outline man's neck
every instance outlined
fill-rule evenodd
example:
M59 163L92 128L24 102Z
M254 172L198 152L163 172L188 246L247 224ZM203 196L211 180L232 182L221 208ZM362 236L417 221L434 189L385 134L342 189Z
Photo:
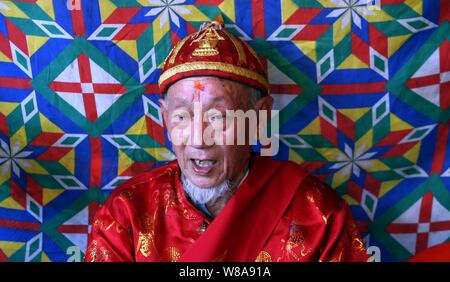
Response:
M205 199L201 199L208 196L202 194L204 189L218 189L222 190L221 185L213 188L204 188L198 187L192 183L183 175L181 175L181 178L185 192L196 206L212 217L216 217L236 191L242 183L249 171L248 166L246 166L244 170L235 177L226 181L227 187L228 187L224 193L219 192L221 195L213 198L205 203Z
M219 213L225 206L230 199L245 179L245 178L248 174L249 168L248 170L248 167L242 171L238 176L238 177L232 180L231 183L230 191L222 196L207 203L206 204L207 209L216 217Z

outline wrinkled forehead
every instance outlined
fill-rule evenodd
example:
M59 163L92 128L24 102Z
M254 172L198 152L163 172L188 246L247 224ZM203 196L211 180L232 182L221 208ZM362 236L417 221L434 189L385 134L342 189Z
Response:
M201 100L220 99L233 101L240 100L248 95L248 88L240 83L226 79L210 76L200 76L198 77L192 77L181 79L170 86L167 93L169 97L175 97L187 99Z

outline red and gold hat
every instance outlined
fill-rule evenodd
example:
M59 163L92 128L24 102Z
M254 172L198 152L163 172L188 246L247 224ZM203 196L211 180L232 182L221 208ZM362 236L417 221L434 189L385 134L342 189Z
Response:
M161 93L165 92L171 84L183 78L197 76L216 76L236 81L261 90L264 94L268 94L268 85L267 76L264 66L253 49L240 39L226 31L217 21L204 23L199 31L186 37L177 44L170 52L163 64L163 69L159 79L159 85Z

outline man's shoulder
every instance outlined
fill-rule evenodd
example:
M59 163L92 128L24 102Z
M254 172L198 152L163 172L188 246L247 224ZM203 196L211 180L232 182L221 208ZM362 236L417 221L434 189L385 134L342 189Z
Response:
M310 214L315 212L319 212L324 215L330 215L341 209L346 202L326 183L306 170L299 164L289 160L275 160L270 157L266 157L258 156L257 160L266 169L266 172L274 170L273 176L277 178L277 182L283 185L288 182L290 183L295 182L298 178L298 183L291 207L295 210L295 213L302 213Z
M290 160L278 160L271 158L273 157L266 156L262 156L258 155L255 157L255 161L261 163L265 167L271 169L283 170L285 171L286 170L294 172L298 174L306 174L306 172L302 167L302 166Z
M300 190L303 195L305 195L308 200L313 203L322 203L329 206L334 206L343 200L330 186L323 181L313 175L309 174L304 180Z
M303 178L298 186L294 201L303 207L313 206L326 213L331 213L334 211L341 209L345 201L326 183L306 170L299 164L292 161L287 161L273 160L270 158L263 160L267 163L278 163L278 169L281 171L288 171L287 175L303 175Z

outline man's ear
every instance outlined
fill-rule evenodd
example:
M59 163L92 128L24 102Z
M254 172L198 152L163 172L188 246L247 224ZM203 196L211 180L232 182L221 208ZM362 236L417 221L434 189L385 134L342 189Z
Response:
M261 110L265 110L270 112L271 108L272 110L273 102L273 98L269 95L268 95L259 99L256 103L255 108L257 111Z
M273 98L269 95L268 95L261 98L256 102L255 109L257 113L258 119L258 125L257 134L258 138L262 136L262 134L263 130L267 130L264 128L260 128L261 126L265 127L271 120L271 112L273 104ZM267 115L266 116L265 120L263 121L260 120L260 111L265 111Z
M160 107L163 119L163 124L167 129L168 119L168 112L167 101L164 99L162 98L158 100Z

